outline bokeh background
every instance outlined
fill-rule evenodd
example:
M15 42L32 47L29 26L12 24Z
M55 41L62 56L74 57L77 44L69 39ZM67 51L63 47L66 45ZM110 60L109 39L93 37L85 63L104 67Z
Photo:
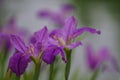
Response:
M17 24L21 27L25 28L31 32L32 33L38 30L44 26L48 26L49 29L53 29L54 27L54 25L49 22L50 21L44 19L40 19L36 16L38 11L40 10L47 9L54 11L59 11L61 5L68 3L73 5L75 8L73 15L78 19L79 25L77 26L82 27L87 26L96 28L102 31L100 36L92 35L83 36L82 40L83 40L84 43L88 42L92 44L96 50L103 46L107 46L110 50L111 54L113 54L116 58L118 62L119 65L120 63L120 41L119 33L120 35L120 1L118 0L0 0L0 25L2 25L6 24L9 19L13 16L15 16L17 20ZM89 76L90 74L90 73L87 69L87 67L85 61L84 47L81 47L81 46L77 48L72 55L73 57L71 73L70 74L71 80L86 80L86 76ZM113 71L113 72L105 71L107 72L104 72L100 73L97 80L120 80L119 73ZM45 70L43 74L40 76L42 76L42 80L47 80L46 78L47 70ZM60 77L61 74L57 76ZM74 74L74 79L73 77Z

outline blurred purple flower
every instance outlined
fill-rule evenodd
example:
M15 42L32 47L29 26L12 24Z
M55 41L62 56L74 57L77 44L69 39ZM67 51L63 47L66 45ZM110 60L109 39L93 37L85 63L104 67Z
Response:
M67 15L71 12L75 10L75 7L73 5L69 4L64 4L63 6L62 4L61 11L66 15Z
M102 67L103 71L104 70L108 69L112 67L112 68L117 69L115 70L119 72L120 71L116 60L115 59L110 53L108 49L109 48L104 47L100 49L100 51L96 53L93 49L91 45L87 45L86 48L86 55L88 67L89 68L92 70L94 70L98 68ZM110 63L112 65L107 65L106 63Z
M19 35L23 37L27 37L28 35L28 33L26 32L29 32L24 29L17 28L19 27L16 25L16 23L15 19L13 16L9 21L7 25L3 26L2 27L0 31L0 51L3 45L8 52L9 52L9 51L12 47L11 43L10 42L9 35L11 34L15 34Z
M42 10L38 12L38 17L42 18L51 19L49 20L56 24L60 26L64 24L65 15L62 14L57 12L53 12L49 10Z
M16 48L16 52L14 54L10 59L9 64L9 68L10 68L12 72L16 73L16 74L19 78L25 71L27 67L29 62L30 62L30 52L31 52L28 47L27 47L23 41L19 36L15 35L10 35L10 39L13 46Z
M74 10L74 7L73 6L69 4L66 4L62 6L59 12L56 12L48 10L41 10L37 13L38 17L42 18L46 18L49 19L59 26L63 26L64 25L64 21L65 19L68 15L69 14Z
M9 52L11 48L12 45L11 45L8 35L4 34L0 34L0 52L4 47L8 53Z

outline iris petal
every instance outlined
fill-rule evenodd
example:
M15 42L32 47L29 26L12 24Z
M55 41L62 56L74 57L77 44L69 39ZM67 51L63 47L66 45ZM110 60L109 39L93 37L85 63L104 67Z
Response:
M42 58L43 60L44 61L48 64L52 64L54 62L55 58L59 53L59 50L57 49L53 46L49 46L46 50L45 53L44 53Z
M68 47L70 49L72 49L78 47L79 45L83 45L82 44L81 42L75 42L71 43Z
M56 29L54 30L50 33L50 37L54 38L54 36L58 37L62 37L63 35L62 30L60 29Z
M69 39L73 33L76 29L77 25L77 23L76 19L72 16L66 20L64 28L66 37L66 40L70 40Z
M84 27L79 29L78 29L74 31L73 36L73 38L75 38L79 36L85 32L88 32L94 34L101 34L101 32L100 31L93 28L88 27Z
M21 38L19 36L15 35L10 35L10 38L11 42L16 49L22 53L25 53L27 48L25 44Z
M19 51L18 53L16 53L10 58L9 67L10 68L12 72L16 73L17 77L18 76L22 75L25 71L28 65L30 59L29 58L30 55L29 54L25 55L21 54Z
M65 52L64 49L58 48L60 49L60 53L63 61L66 63L67 61L65 56Z
M64 52L62 48L61 50L61 48L54 45L50 45L46 50L44 54L43 55L43 59L42 57L43 61L44 61L48 64L52 64L55 60L56 56L59 54L61 54L61 56L64 62L66 62L65 56L65 52Z
M46 26L40 30L36 32L35 32L34 36L35 34L36 39L38 39L38 42L43 42L47 40L48 34L48 30Z
M30 38L30 43L35 44L37 41L35 37L34 36Z

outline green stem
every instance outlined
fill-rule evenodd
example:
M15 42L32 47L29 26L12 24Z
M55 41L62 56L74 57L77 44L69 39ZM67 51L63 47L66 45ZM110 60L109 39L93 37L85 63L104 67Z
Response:
M65 72L65 80L68 80L69 78L70 71L71 65L71 54L72 50L66 50L66 54L67 60Z
M11 73L10 69L8 69L5 76L5 80L10 80L11 74Z
M41 62L40 62L36 64L35 67L34 80L39 80L40 72L40 70Z
M30 57L33 61L35 65L35 70L34 75L33 79L34 78L33 80L39 80L40 73L40 69L42 60L41 59L44 52L42 51L38 56L36 59L33 55Z
M0 66L1 64L0 69L0 79L3 79L4 78L5 66L7 59L8 55L6 50L4 46L3 48L0 52Z
M53 80L54 78L54 74L53 70L54 66L54 63L50 65L50 69L49 80Z
M20 77L17 77L17 75L15 80L20 80Z
M96 80L98 76L99 72L99 69L96 69L93 73L91 77L90 76L90 80Z

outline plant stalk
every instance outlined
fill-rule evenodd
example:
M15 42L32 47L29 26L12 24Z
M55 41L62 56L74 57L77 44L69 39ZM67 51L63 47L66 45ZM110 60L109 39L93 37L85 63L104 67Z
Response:
M54 63L50 65L50 69L49 80L54 80Z
M71 65L71 54L72 50L64 50L66 51L66 55L67 61L65 71L65 80L68 80L69 78L70 71Z

